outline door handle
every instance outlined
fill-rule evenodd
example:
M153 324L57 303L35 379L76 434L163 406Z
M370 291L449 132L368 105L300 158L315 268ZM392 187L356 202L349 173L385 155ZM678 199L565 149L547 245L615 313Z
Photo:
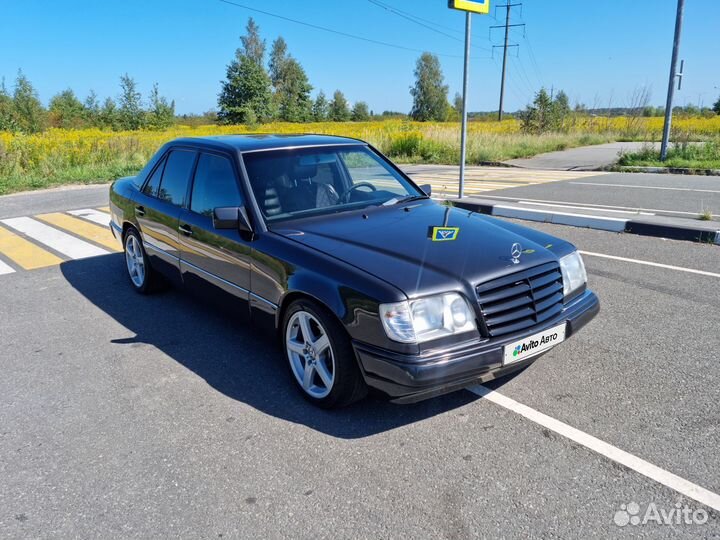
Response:
M187 236L191 236L192 234L192 230L190 226L188 225L182 225L178 227L178 231Z
M143 206L136 206L135 209L136 214L140 216L144 216L145 214L145 210Z

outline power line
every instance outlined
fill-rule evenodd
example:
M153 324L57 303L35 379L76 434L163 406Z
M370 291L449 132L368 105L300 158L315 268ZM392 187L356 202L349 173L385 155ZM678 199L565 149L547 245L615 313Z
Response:
M536 60L532 46L526 31L524 37L524 39L528 47L529 57L530 55L531 62L538 78L541 83L541 86L544 87L545 83L542 73Z
M247 10L308 27L334 34L396 49L422 53L428 51L404 46L364 37L306 22L256 8L228 0L217 0L220 2ZM461 58L463 56L440 53L433 53L439 56L454 58Z
M370 3L388 11L398 16L407 20L453 40L463 42L464 40L437 29L437 24L427 21L431 24L425 24L426 20L409 14L377 0L368 0ZM472 45L474 48L485 51L490 52L490 49L482 47L476 45Z

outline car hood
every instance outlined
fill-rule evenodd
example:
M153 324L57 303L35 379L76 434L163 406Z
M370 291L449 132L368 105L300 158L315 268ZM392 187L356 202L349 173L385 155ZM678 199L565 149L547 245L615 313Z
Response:
M478 283L558 259L573 247L568 243L540 232L461 209L440 205L430 200L417 203L368 209L280 223L272 227L272 231L353 265L397 287L410 297L452 290L466 290L468 295ZM456 240L432 241L432 227L458 227ZM515 243L520 244L521 255L515 260L511 254Z

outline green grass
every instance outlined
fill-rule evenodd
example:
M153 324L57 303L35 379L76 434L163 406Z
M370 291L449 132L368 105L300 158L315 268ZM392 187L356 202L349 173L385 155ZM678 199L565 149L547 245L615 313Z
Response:
M668 150L666 161L660 161L660 152L651 147L647 147L635 152L624 154L617 163L621 166L641 166L698 169L720 169L720 137L707 142L698 144L673 144Z

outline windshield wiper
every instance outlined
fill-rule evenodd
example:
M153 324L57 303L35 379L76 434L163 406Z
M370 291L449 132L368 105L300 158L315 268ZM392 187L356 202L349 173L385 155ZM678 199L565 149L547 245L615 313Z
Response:
M393 198L383 203L383 206L395 205L416 200L426 199L429 198L427 195L411 195L409 196L403 197L399 199Z

